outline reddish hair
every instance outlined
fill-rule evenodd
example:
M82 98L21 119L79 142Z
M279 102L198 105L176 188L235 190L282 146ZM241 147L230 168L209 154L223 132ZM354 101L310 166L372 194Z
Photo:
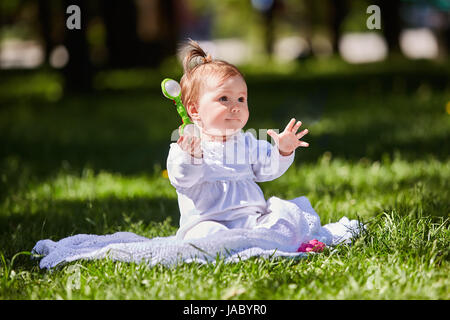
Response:
M223 60L212 59L210 55L205 53L205 52L196 41L189 39L189 41L182 49L184 74L180 81L182 102L186 108L191 104L197 104L200 96L206 81L212 76L222 82L228 78L234 76L240 76L244 78L241 72L237 68L237 67Z

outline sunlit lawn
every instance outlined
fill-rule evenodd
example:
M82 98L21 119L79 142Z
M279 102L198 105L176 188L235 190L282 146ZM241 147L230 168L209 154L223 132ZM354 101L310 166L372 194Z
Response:
M172 105L160 93L159 82L164 76L155 71L141 70L100 74L96 80L96 91L92 95L62 96L60 77L49 72L0 75L0 249L2 256L0 275L0 299L449 299L449 253L450 171L449 154L450 120L446 107L450 100L450 86L446 81L449 67L423 63L411 64L354 67L317 63L291 70L287 68L262 72L250 67L244 68L249 88L250 121L245 129L284 128L291 117L299 118L310 132L305 138L311 147L297 151L295 162L285 175L274 181L260 184L267 198L273 195L287 199L306 194L320 215L323 223L334 222L344 215L367 223L368 230L350 246L344 246L300 260L269 260L258 258L233 264L199 265L187 264L172 268L106 261L78 261L58 268L51 272L40 270L37 262L24 253L13 258L16 253L30 250L38 240L46 238L56 240L78 233L108 234L118 231L130 231L147 237L168 236L176 233L179 216L176 195L164 172L170 136L180 121Z

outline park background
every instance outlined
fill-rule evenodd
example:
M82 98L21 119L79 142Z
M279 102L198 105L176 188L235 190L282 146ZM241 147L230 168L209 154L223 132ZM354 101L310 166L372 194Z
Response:
M224 0L220 1L166 0L105 1L9 0L0 4L0 299L449 299L449 191L450 85L449 81L450 1L441 0L368 1L336 0ZM174 106L161 95L160 81L168 76L179 80L183 72L176 50L188 37L198 41L212 56L234 63L242 70L248 84L250 119L245 129L283 128L293 116L311 131L304 139L311 147L297 150L294 164L280 179L260 184L267 199L273 195L287 199L305 194L321 217L323 225L345 216L366 222L368 230L350 246L343 246L299 261L254 259L230 265L182 265L176 268L105 261L80 261L59 267L52 273L39 269L37 260L30 259L30 249L41 239L56 240L79 233L106 234L125 230L150 238L175 234L179 217L176 193L168 181L165 165L172 133L181 123ZM67 6L75 4L81 8L81 30L66 28ZM368 30L368 6L377 4L381 10L381 29Z

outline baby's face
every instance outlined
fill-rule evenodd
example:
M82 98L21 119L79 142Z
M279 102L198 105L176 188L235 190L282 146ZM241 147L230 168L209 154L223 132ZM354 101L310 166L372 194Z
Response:
M244 127L248 120L249 114L247 102L247 87L243 78L239 76L228 77L221 85L217 79L209 79L203 89L203 93L200 97L197 110L202 123L202 127L203 133L215 136L228 136L235 133Z

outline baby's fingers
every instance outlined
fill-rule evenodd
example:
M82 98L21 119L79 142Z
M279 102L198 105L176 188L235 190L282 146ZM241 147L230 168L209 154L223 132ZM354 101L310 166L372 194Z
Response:
M300 139L308 133L309 133L309 130L308 129L304 129L304 130L297 134L296 135L297 139Z
M296 133L299 128L302 124L301 120L300 122L299 120L295 125L294 127L293 125L292 132L295 133Z
M279 139L279 136L274 130L270 129L267 132L267 134L273 138L276 143L278 143Z
M288 124L285 128L286 133L288 131L292 131L294 125L296 120L295 118L292 118Z
M201 144L201 139L197 138L195 139L194 140L194 145L195 147L199 147Z
M191 136L188 136L187 140L189 148L192 150L193 150L196 140L195 137Z
M182 136L181 135L177 141L177 143L181 148L184 144L184 137Z
M186 136L181 136L178 140L178 144L179 144L182 150L186 151L190 151L192 142L192 137Z
M299 144L298 142L297 146L302 147L308 147L309 145L309 143L303 141L299 141Z
M201 139L196 137L194 137L193 141L192 148L191 152L192 156L199 158L203 157L202 156Z
M191 141L192 149L195 150L199 145L201 140L195 137L192 137L192 143Z

